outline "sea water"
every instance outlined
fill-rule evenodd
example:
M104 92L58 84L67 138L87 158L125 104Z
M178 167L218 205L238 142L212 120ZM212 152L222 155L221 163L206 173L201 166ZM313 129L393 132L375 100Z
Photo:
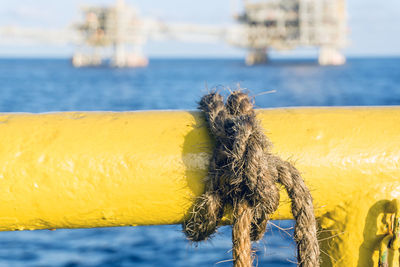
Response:
M90 68L73 68L67 59L0 59L0 112L43 112L85 110L123 111L153 109L195 109L201 96L214 88L226 93L238 87L247 88L255 100L256 106L261 108L297 106L400 105L400 58L371 58L367 59L349 59L346 65L321 67L313 60L273 61L269 64L250 67L244 65L243 60L229 60L153 59L147 68L127 69L115 69L106 67ZM214 239L196 245L186 241L179 225L165 226L127 227L71 230L6 232L0 232L0 266L214 266L231 266L231 235L229 226L221 227ZM274 221L269 226L265 238L255 245L256 253L255 263L259 266L295 266L296 250L292 239L293 221Z

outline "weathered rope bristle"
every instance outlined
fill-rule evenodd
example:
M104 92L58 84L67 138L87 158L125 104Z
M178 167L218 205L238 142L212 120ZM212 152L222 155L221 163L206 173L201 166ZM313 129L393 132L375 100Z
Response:
M183 229L188 238L193 241L199 241L204 240L214 233L223 215L225 207L230 206L233 211L233 221L232 234L234 266L251 266L253 261L251 246L251 241L260 240L264 235L269 218L277 208L279 203L279 191L275 183L281 183L286 189L291 200L292 212L296 222L294 238L297 244L298 258L298 265L304 267L312 267L319 266L319 249L316 232L316 224L311 195L297 169L288 162L284 161L270 152L272 145L265 135L256 117L250 98L246 93L235 91L228 98L225 105L222 96L217 93L211 93L204 96L200 101L199 108L204 112L209 129L215 140L216 145L210 164L209 173L205 181L205 193L197 199L188 218L183 224Z

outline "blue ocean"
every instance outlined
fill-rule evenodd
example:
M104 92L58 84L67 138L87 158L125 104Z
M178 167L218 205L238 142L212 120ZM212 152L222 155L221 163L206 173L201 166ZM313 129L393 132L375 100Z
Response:
M160 109L195 109L201 96L214 88L225 94L236 87L246 88L254 98L258 108L302 106L400 105L400 58L355 58L349 59L346 65L321 67L313 60L275 60L266 65L247 67L241 59L152 59L148 68L126 69L116 69L107 67L89 68L73 68L68 59L0 59L0 112L30 112L34 113L77 110L86 111L102 110L107 111L118 111ZM0 266L181 266L231 266L231 230L229 226L222 227L213 239L204 243L191 244L185 238L180 225L124 227L73 230L0 232ZM274 221L269 224L268 231L263 240L255 244L256 256L255 263L259 266L296 266L295 246L292 237L293 221Z

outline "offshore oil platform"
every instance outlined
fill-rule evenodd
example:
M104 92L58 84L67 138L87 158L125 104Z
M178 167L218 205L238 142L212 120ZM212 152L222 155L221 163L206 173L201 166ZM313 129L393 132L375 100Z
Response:
M123 0L117 0L115 7L87 7L83 8L84 22L74 25L80 36L80 40L79 45L72 58L73 65L77 67L92 65L101 65L104 55L104 50L111 48L111 65L118 67L131 67L146 66L149 62L142 52L142 46L145 44L147 37L144 31L146 24L139 17L136 9L132 7L126 6Z
M219 42L223 40L227 29L214 25L199 25L183 23L166 23L150 18L146 18L140 17L138 11L133 7L126 5L124 0L117 0L115 6L105 7L100 7L96 6L83 8L83 22L76 24L74 28L78 31L78 48L72 58L73 65L77 67L102 64L104 58L107 58L112 66L119 67L141 67L148 65L148 60L143 53L143 47L148 40L160 40L171 39L189 42Z
M267 54L269 49L280 50L290 50L300 47L319 47L319 64L324 65L339 65L345 63L345 58L340 51L346 44L347 36L347 23L346 0L242 0L243 9L239 12L235 12L234 17L237 23L228 27L213 25L201 25L181 23L167 23L150 18L141 17L135 8L127 5L124 0L117 0L114 6L103 7L95 6L82 8L83 20L75 24L71 30L55 33L20 29L0 28L0 36L26 37L43 41L65 40L65 42L74 43L77 47L72 58L72 64L77 67L101 65L107 62L116 67L139 67L148 65L148 60L142 50L148 40L159 40L172 39L193 42L226 42L233 46L240 47L247 49L246 64L251 65L266 62L268 58Z
M237 20L243 25L243 36L241 46L247 48L249 51L245 62L250 65L266 61L267 57L267 49L272 48L276 50L289 50L299 47L310 46L319 47L319 63L322 65L340 65L345 63L345 57L340 53L340 49L346 45L347 25L346 3L345 0L287 0L253 1L248 0L244 2L244 13L236 16Z

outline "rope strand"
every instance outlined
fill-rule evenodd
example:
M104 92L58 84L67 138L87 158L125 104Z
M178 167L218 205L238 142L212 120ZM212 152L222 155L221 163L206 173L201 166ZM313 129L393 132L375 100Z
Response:
M252 213L252 209L249 209L247 202L242 201L235 205L235 208L233 212L233 217L234 219L232 231L232 238L233 248L232 252L234 261L234 266L241 267L248 267L252 266L253 258L251 248L250 231L253 214Z

